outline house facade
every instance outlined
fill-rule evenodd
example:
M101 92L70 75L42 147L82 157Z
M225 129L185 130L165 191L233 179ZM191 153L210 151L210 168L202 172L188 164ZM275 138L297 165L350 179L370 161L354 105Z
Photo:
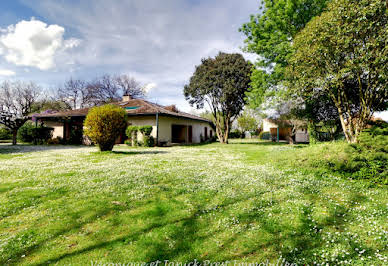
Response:
M214 135L214 126L212 122L206 119L187 113L179 111L174 105L168 106L163 106L141 99L133 99L128 96L124 96L121 102L111 103L120 107L126 110L128 118L128 125L140 126L149 125L153 128L151 134L158 145L170 145L178 143L182 144L199 143L211 139ZM34 116L37 121L44 124L45 126L54 128L53 134L53 138L59 137L65 140L69 139L75 131L83 130L83 122L90 108L88 108L45 114L39 114ZM126 138L125 132L121 132L120 137L115 143L123 143ZM142 136L140 133L137 138L141 141ZM84 144L88 144L86 138L84 138Z
M287 140L287 138L291 135L292 127L291 123L289 121L283 120L267 119L263 119L263 131L266 132L270 132L273 138L277 139L278 135L279 136L279 140ZM307 128L307 123L298 123L299 125L295 133L295 142L305 143L309 142L309 136Z

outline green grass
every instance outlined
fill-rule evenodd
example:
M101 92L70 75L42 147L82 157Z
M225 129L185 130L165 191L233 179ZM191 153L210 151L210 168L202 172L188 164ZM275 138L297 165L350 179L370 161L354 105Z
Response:
M381 265L387 262L387 219L388 211L387 188L338 177L320 167L320 161L331 156L341 156L345 143L337 143L313 145L290 145L238 140L228 145L215 144L164 148L132 148L124 146L115 147L114 152L98 152L95 147L57 146L0 145L0 264L35 265L49 264L68 265L89 265L93 262L114 263L165 261L186 262L195 260L217 262L223 261L276 262L280 259L301 264L324 264Z

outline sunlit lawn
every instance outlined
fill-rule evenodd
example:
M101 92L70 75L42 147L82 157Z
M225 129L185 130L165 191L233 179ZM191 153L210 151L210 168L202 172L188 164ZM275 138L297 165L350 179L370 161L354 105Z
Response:
M146 262L170 260L175 262L206 261L218 262L223 261L276 262L281 258L286 261L301 264L312 263L381 265L387 263L388 199L387 188L382 186L369 187L366 183L338 178L315 167L305 165L304 161L340 153L344 144L298 145L293 146L260 142L236 141L228 145L215 144L165 148L131 148L124 146L115 147L114 152L101 153L94 147L48 146L13 146L0 144L0 264L56 264L89 265L93 262Z

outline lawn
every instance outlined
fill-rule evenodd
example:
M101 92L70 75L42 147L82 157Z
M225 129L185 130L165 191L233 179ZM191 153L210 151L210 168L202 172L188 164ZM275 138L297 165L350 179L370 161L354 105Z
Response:
M345 144L293 145L237 141L228 145L215 144L164 148L135 148L116 146L113 152L98 152L96 147L58 146L0 145L0 264L37 265L43 264L74 265L87 265L112 262L117 263L167 261L176 263L189 261L210 262L230 261L232 266L235 262L291 262L299 264L324 264L381 265L387 263L388 229L388 195L386 187L340 178L319 169L319 160L340 153Z

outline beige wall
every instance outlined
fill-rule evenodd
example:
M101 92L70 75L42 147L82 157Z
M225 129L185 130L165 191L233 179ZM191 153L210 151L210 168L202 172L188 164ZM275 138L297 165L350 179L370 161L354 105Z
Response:
M48 127L54 128L53 134L53 138L59 137L63 138L63 123L59 122L51 121L44 121L44 125Z
M169 144L171 143L172 133L171 129L172 125L179 125L192 126L193 130L193 134L192 139L193 143L200 143L200 135L205 136L205 127L207 127L208 135L208 139L210 136L210 131L212 131L214 137L215 133L209 123L193 120L181 118L169 117L163 116L159 116L159 141L166 142ZM130 116L128 119L128 123L132 125L137 126L149 125L153 127L151 134L156 140L157 135L156 128L156 116L140 116L134 117ZM54 128L53 138L58 137L63 137L63 123L51 121L45 121L44 123L46 126ZM139 131L138 136L138 140L142 142L142 135Z
M278 125L274 123L269 121L270 120L264 119L263 122L263 131L266 132L270 132L270 128L277 128L278 126Z
M140 117L142 116L135 117L129 116L128 120L128 124L131 125L138 126L142 126L149 125L153 127L151 134L154 138L155 140L156 138L156 116L148 116ZM137 139L140 141L142 141L143 136L142 135L139 131L138 134Z
M211 127L209 123L193 120L181 118L169 117L160 116L159 119L159 141L164 141L168 143L171 143L172 134L172 130L171 129L172 125L182 125L189 126L191 125L193 129L193 134L192 139L193 143L200 143L200 135L205 136L205 127L207 127L208 131L208 137L210 137L210 130L213 131L213 137L215 134L214 130Z

